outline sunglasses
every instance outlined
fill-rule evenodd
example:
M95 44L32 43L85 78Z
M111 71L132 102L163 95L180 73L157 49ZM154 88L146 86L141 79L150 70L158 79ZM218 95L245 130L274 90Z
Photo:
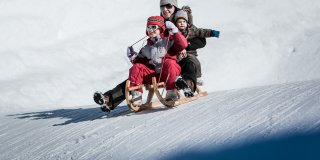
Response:
M153 31L158 29L159 27L156 25L151 25L147 27L146 30L149 31Z
M162 5L159 7L162 9L167 8L168 9L172 9L173 7L173 5L169 3L170 4Z

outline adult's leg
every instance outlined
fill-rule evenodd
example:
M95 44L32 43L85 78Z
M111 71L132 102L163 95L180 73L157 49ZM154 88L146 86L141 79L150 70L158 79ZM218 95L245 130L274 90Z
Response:
M112 110L118 106L119 104L125 100L125 91L126 81L128 80L124 80L123 82L119 84L114 88L113 89L108 91L103 94L105 97L108 96L109 102L106 104L111 107L109 108Z
M186 82L192 91L195 92L196 88L197 80L197 74L200 74L196 71L198 70L197 63L196 64L197 60L195 57L190 57L188 54L188 57L180 61L179 64L181 67L181 76Z

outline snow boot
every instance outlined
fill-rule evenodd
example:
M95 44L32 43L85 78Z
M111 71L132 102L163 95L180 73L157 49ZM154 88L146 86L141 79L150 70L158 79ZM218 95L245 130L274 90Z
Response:
M100 105L100 109L104 112L110 112L111 109L110 108L107 104L108 104L109 100L109 98L103 95L101 92L97 91L96 93L95 91L93 98L96 103Z
M183 90L185 97L193 97L194 95L194 90L193 92L191 88L194 88L194 85L192 81L190 80L185 81L180 75L179 77L177 77L175 81L175 85L178 90Z
M142 105L142 93L139 91L133 91L132 94L132 101L133 105L137 106L138 105Z
M94 94L93 98L96 103L100 105L103 105L104 103L103 95L100 91L96 91Z
M174 101L178 100L177 91L178 90L174 89L172 90L167 90L166 97L164 98L168 101Z

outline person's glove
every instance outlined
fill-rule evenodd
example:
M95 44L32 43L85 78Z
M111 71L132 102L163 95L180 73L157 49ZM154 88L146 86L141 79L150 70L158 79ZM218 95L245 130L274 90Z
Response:
M133 56L135 53L135 52L132 46L131 46L127 48L127 55L129 58Z
M174 34L177 33L179 31L177 27L171 22L170 21L166 21L165 25L166 25L167 30L172 31L170 32Z
M127 55L130 60L130 61L134 60L137 54L134 50L132 46L131 46L127 48Z
M213 37L219 38L220 35L220 31L213 30L212 29Z

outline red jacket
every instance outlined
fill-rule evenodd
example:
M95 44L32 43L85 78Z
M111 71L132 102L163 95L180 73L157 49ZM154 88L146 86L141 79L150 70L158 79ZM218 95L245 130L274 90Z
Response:
M164 58L176 60L176 56L177 54L188 46L187 40L180 32L177 33L169 36L164 36L162 33L161 36L162 40L167 40L165 39L169 38L169 41L166 47L167 49L167 53L166 53ZM145 65L149 68L153 70L154 66L148 62L151 60L141 54L141 50L133 62L134 63L140 63ZM149 38L146 46L150 46L154 45L154 42ZM171 43L172 45L172 46L170 45Z
M168 51L168 52L165 57L168 58L176 60L176 56L177 56L179 52L188 47L188 43L186 38L183 36L181 32L179 32L173 35L174 36L169 36L171 42L173 39L174 43L173 45Z

